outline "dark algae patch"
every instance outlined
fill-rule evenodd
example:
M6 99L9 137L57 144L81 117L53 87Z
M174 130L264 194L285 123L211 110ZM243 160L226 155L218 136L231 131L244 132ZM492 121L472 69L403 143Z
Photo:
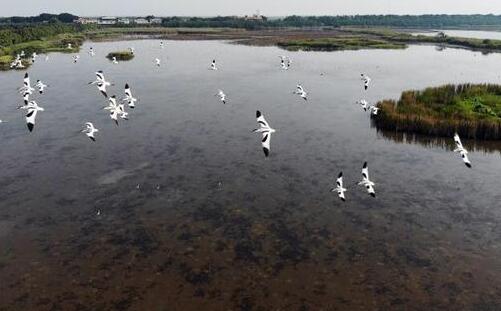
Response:
M501 140L501 86L489 84L463 84L461 85L448 85L426 89L422 91L406 91L402 93L401 97L398 101L390 100L383 100L376 105L380 108L379 114L371 116L376 128L401 132L406 132L436 136L452 137L456 132L462 137L480 140Z

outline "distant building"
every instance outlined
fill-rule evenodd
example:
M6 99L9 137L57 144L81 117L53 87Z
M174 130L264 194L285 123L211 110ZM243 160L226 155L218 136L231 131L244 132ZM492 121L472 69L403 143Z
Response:
M259 11L256 12L256 13L250 16L246 15L245 15L243 19L247 20L258 21L263 21L267 19L265 16L261 15Z
M84 24L98 24L99 20L96 18L84 18L82 17L75 20L75 23Z
M131 22L132 21L128 18L119 18L118 21L119 24L130 24Z
M147 19L143 18L137 18L133 21L137 24L143 25L148 24L149 24L149 21Z
M75 23L84 24L89 24L110 25L114 25L119 24L128 25L133 23L141 25L157 24L157 25L162 23L162 18L146 18L140 17L136 18L124 17L110 17L88 18L82 17L74 21Z
M103 25L113 25L117 23L117 18L115 17L101 17L98 22L98 24Z

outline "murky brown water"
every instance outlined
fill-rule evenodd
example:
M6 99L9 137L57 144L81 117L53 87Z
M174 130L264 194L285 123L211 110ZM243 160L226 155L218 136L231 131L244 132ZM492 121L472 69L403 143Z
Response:
M160 51L157 40L93 44L98 54L93 60L82 52L81 62L74 66L70 55L52 55L29 70L33 80L40 78L52 87L37 101L46 111L39 114L34 134L27 133L22 115L15 108L21 101L15 90L22 80L22 72L0 73L0 118L9 121L0 125L0 310L501 310L501 195L500 191L501 157L496 146L470 153L474 168L470 171L443 143L403 144L371 127L369 117L353 102L365 96L369 101L398 97L402 90L456 82L500 82L501 56L448 49L439 53L432 47L414 47L401 51L370 51L323 53L293 53L293 70L280 72L278 55L288 53L277 49L240 46L217 42L170 42ZM95 88L86 85L100 68L115 85L110 93L122 94L122 84L129 81L139 101L129 120L116 127L101 108L105 103ZM258 137L249 131L255 127L255 109L260 109L277 132L272 139L272 157L264 159ZM354 183L359 180L362 162L368 161L379 197L373 199ZM133 45L138 56L131 62L112 65L103 57L107 52ZM329 191L339 170L343 170L348 188L346 204ZM100 130L96 144L77 131L85 121L92 121ZM300 81L311 95L307 105L290 93ZM373 78L373 87L364 95L358 75L363 71ZM213 96L220 87L229 97L225 107ZM219 72L206 70L214 57L219 61ZM157 70L152 60L160 55L164 66Z

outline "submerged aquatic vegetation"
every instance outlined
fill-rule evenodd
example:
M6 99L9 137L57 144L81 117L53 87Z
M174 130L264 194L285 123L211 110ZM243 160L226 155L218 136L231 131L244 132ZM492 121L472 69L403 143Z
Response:
M381 109L377 116L373 116L373 122L377 128L382 129L437 136L452 136L456 131L461 137L485 140L501 140L501 85L483 84L478 85L470 84L461 85L448 85L426 89L422 91L406 91L402 93L401 97L398 101L390 100L383 100L376 105Z

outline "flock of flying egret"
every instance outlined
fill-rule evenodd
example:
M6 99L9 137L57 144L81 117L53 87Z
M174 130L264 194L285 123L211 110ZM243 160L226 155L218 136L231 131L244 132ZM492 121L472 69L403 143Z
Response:
M129 114L126 110L126 103L128 108L133 109L138 99L133 96L131 88L127 82L124 89L125 97L119 100L115 95L108 96L107 87L114 85L106 79L103 70L96 72L96 80L89 82L89 85L96 85L100 93L108 100L108 105L103 109L108 111L111 119L119 126L119 119L124 120L128 120ZM40 107L35 100L30 100L30 96L37 90L39 94L44 94L45 90L49 86L45 84L40 80L32 87L29 75L27 72L24 77L23 86L18 89L23 98L24 104L17 108L26 111L25 117L28 129L30 132L34 130L37 114L44 111L44 108ZM253 132L262 134L261 143L265 157L269 156L271 148L270 145L271 135L277 131L271 127L261 112L257 110L256 119L259 127L253 130ZM357 185L365 187L368 194L373 197L376 197L375 184L369 177L369 171L367 161L362 166L362 179ZM468 157L468 152L462 144L459 135L455 133L454 138L456 146L454 152L459 154L467 167L472 168L471 163ZM341 200L345 201L345 195L346 189L343 182L343 172L340 172L336 180L336 187L330 191L336 192ZM99 131L92 122L84 122L84 128L81 132L93 141L97 140L95 136ZM364 98L356 103L360 104L364 111L365 111L377 116L379 108L375 105L370 105ZM289 57L281 56L280 68L284 70L289 70L292 65L292 61ZM304 89L302 85L298 84L293 94L300 96L306 103L308 94ZM24 68L21 59L24 55L24 52L20 52L10 66L16 68ZM368 90L371 80L366 74L360 74L364 89ZM219 89L217 95L223 104L227 103L226 93ZM209 69L214 71L218 70L215 58L211 63ZM95 56L94 48L90 47L88 53L91 57ZM161 66L161 60L157 58L153 60L156 66ZM73 55L73 62L77 63L80 57L79 55ZM31 61L34 63L38 55L33 52ZM115 64L119 64L115 56L110 60ZM164 43L160 41L160 48L164 49ZM133 55L135 52L133 48L128 49ZM68 44L68 49L72 49L71 44Z

